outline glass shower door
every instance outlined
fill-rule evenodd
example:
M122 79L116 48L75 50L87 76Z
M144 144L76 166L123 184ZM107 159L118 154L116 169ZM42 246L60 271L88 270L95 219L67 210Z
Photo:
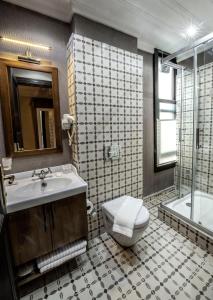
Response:
M195 95L194 99L195 103L194 108L196 114L194 118L194 131L193 166L192 200L192 208L191 219L208 230L213 231L213 214L212 216L213 207L213 130L213 59L211 54L213 45L207 44L198 47L195 51L195 59L197 62L197 70L194 70L195 74Z
M179 57L175 57L179 61L178 68L178 73L176 79L176 99L177 105L176 109L177 131L177 158L175 178L176 192L176 197L169 202L165 203L165 207L193 222L193 224L209 234L213 236L213 39L207 41L184 52L185 60L182 52Z
M193 85L194 78L193 67L193 57L189 60L187 67L181 64L179 66L176 79L176 98L177 102L176 111L177 133L177 160L175 172L175 177L176 195L177 199L167 204L167 207L171 209L189 219L190 219L192 202L191 200L192 178L192 161L193 139L193 119L194 115L193 106L193 92L194 94Z
M181 74L178 74L177 81L177 123L179 128L178 137L179 135L178 146L178 156L177 167L178 181L175 185L178 186L179 199L176 203L175 211L187 218L190 219L191 215L192 201L192 170L193 148L193 131L194 109L193 105L194 103L194 83L193 60L193 53L191 53L191 56L187 63L187 67L183 64L184 68L181 70Z
M179 113L178 111L179 117L180 126L179 139L179 163L180 167L179 176L179 188L180 198L186 197L187 195L191 194L192 178L192 158L193 136L193 113L194 115L193 108L193 73L191 69L182 69L181 84L181 92L182 94L180 104Z

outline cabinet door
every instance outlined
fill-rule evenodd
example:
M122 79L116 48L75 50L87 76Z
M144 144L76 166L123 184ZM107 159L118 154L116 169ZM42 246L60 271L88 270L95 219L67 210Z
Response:
M61 247L69 243L82 238L87 239L88 232L87 219L86 201L86 197L85 193L83 193L78 195L68 198L61 200L55 201L52 205L52 229L53 245L54 249Z
M46 206L39 206L32 208L28 209L11 214L8 218L8 224L11 246L13 254L14 260L16 266L22 264L38 257L52 251L51 231L50 230L48 213L46 211Z
M17 299L16 295L14 278L11 266L10 258L10 254L8 250L6 239L6 234L4 226L4 224L2 229L0 224L0 231L1 229L0 236L0 298L2 299L9 300L13 300Z

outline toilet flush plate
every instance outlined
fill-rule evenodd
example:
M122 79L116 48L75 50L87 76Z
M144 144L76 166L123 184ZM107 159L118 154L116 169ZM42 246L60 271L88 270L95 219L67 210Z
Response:
M121 147L117 144L111 144L113 145L105 146L104 149L104 154L105 160L113 160L120 159L121 155Z

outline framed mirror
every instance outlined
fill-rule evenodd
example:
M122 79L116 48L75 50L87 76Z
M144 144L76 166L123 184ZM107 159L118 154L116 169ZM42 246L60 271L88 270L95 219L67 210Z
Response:
M58 73L57 68L50 66L45 66L16 61L0 60L0 91L2 114L4 129L5 142L6 150L6 154L13 157L57 152L62 151L61 129L58 82Z

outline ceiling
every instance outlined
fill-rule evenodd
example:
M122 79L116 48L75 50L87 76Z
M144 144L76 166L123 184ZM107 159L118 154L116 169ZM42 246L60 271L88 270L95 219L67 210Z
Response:
M187 45L189 42L180 35L191 23L199 26L200 30L196 38L203 36L213 31L213 20L212 16L213 6L213 0L8 0L6 1L41 13L66 22L70 22L73 13L77 13L126 33L134 36L138 38L138 48L147 51L152 52L155 47L171 53Z

